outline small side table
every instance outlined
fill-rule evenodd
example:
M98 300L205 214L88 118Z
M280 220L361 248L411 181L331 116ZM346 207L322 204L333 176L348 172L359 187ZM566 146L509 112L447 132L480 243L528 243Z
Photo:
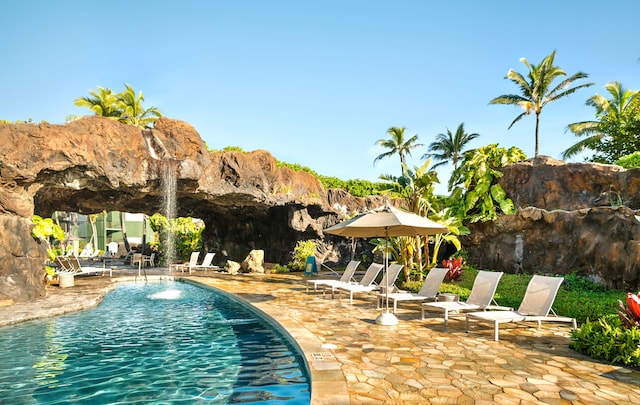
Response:
M58 274L59 282L59 287L64 288L69 287L73 287L74 285L74 274L70 273L60 273Z

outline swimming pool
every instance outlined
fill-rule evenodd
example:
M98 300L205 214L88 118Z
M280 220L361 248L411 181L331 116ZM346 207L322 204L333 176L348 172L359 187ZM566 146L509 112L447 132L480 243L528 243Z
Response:
M57 404L80 403L104 404L125 403L302 404L310 402L310 378L304 359L295 345L277 328L248 306L224 294L182 282L152 282L154 283L120 285L97 307L87 311L0 328L0 402L15 404Z

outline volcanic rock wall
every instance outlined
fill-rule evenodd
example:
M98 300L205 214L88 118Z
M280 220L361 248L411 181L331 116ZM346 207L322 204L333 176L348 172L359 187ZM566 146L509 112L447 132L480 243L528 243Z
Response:
M161 173L162 165L174 165L177 178L177 215L202 218L207 226L203 236L207 250L215 252L218 260L230 259L241 262L252 248L265 250L265 261L286 263L297 240L322 237L322 229L337 222L341 211L350 211L380 202L375 199L359 199L325 190L317 179L308 173L277 167L276 161L267 151L211 153L193 127L181 121L164 118L158 120L153 130L145 131L101 117L86 117L65 125L37 124L0 124L0 239L3 247L0 251L0 301L24 301L44 294L44 267L47 250L30 236L32 214L48 217L56 210L89 214L109 210L152 214L161 211L163 196Z
M568 274L575 272L614 288L636 291L640 288L640 223L635 213L640 207L640 169L626 170L618 166L586 163L567 163L543 156L503 168L504 177L498 180L518 208L516 215L501 216L494 222L470 224L471 234L462 238L464 248L469 251L469 261L480 268L488 268L509 272Z

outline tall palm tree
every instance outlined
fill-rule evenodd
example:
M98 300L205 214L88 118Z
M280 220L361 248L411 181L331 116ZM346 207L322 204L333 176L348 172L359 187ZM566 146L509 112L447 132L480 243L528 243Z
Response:
M555 87L551 87L554 80L559 77L567 76L566 72L554 64L555 49L551 54L545 57L539 65L531 65L525 57L520 59L529 70L526 80L521 74L510 69L505 77L520 87L521 94L510 94L502 95L491 100L489 104L500 104L517 105L523 108L524 112L517 116L510 125L509 129L524 116L532 113L536 114L535 139L535 156L538 156L539 148L539 120L543 107L549 103L571 94L580 89L593 85L595 83L588 83L568 88L574 81L588 77L587 73L579 72L564 79Z
M389 149L388 151L377 156L374 160L374 165L378 160L398 154L400 158L401 166L403 173L406 167L406 155L411 155L411 150L424 145L417 143L418 139L418 135L417 134L405 140L404 135L406 128L390 127L387 132L391 139L380 139L374 144Z
M432 169L445 164L450 160L453 165L454 171L457 167L458 163L462 158L464 153L464 149L469 142L480 136L478 133L473 133L469 134L464 131L464 123L461 123L456 130L455 135L447 128L447 134L439 134L436 136L436 140L429 145L428 150L433 153L423 154L422 159L432 158L438 162L432 166Z
M142 129L150 129L152 125L161 115L160 111L157 108L153 107L146 109L141 105L144 100L143 93L140 91L137 95L132 87L127 84L125 84L126 89L117 95L117 99L122 111L122 113L119 120L124 123L132 125Z
M615 122L621 123L631 111L634 107L634 102L639 96L640 92L625 89L621 83L617 82L610 82L604 86L611 97L608 99L601 95L597 94L587 100L585 104L589 106L594 107L596 111L595 115L598 120L592 121L585 121L569 124L567 129L577 136L585 136L586 137L568 148L562 153L562 159L568 159L587 149L597 150L606 136L614 137L618 134L605 134L601 125L603 120L609 120Z

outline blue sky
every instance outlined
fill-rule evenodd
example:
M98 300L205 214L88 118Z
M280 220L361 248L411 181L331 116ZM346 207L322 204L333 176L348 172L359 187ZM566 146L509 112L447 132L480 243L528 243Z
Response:
M97 2L65 0L3 3L0 30L0 119L63 122L68 114L86 115L89 111L73 106L73 100L100 86L122 91L126 82L145 95L145 107L156 106L166 116L191 123L212 149L236 144L245 150L268 149L278 160L305 165L321 174L346 179L359 178L375 181L381 173L400 174L398 157L372 162L384 150L374 145L391 126L406 127L408 135L418 134L425 147L415 150L409 164L416 166L435 136L464 122L466 131L481 134L471 147L495 143L505 147L518 146L530 157L534 154L534 116L526 117L507 131L507 127L521 111L511 106L487 105L491 99L501 94L518 93L518 88L504 77L510 67L526 75L521 56L536 64L556 49L556 63L570 75L582 70L595 85L547 106L541 114L540 153L555 158L578 139L564 131L568 123L593 119L593 109L583 103L596 93L604 94L605 83L618 80L627 88L640 90L640 49L635 19L640 15L640 2L634 1L459 1L266 1L125 1ZM446 167L439 171L442 185L438 190L444 192L449 173Z

